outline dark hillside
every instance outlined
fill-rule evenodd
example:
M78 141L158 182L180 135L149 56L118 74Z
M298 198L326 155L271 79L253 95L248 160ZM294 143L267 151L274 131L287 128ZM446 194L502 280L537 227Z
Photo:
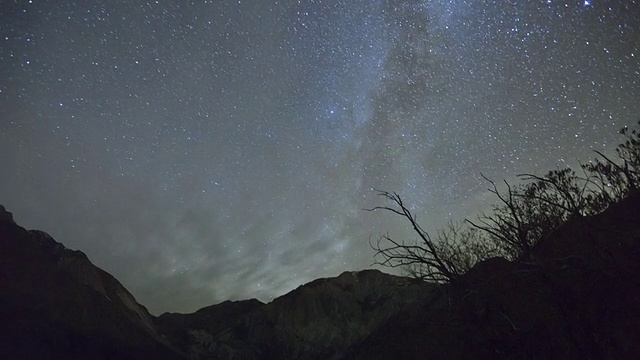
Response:
M376 270L365 270L357 272L346 272L337 277L317 279L294 290L265 305L255 300L222 303L202 309L192 314L164 314L158 318L158 322L173 344L185 350L193 359L285 359L316 359L339 358L355 343L365 338L383 323L400 314L415 312L417 304L433 294L433 287L421 281L386 274Z
M358 359L420 358L447 359L547 359L551 358L592 359L612 359L639 358L640 351L640 194L636 193L601 213L591 217L574 218L534 249L534 263L511 263L502 259L491 259L479 264L467 273L460 284L444 287L439 298L424 305L422 310L413 316L388 323L377 332L354 348L349 358Z
M0 208L0 319L0 357L7 359L31 358L36 359L86 358L97 359L137 359L141 358L170 359L182 358L179 354L168 346L156 330L152 317L114 277L93 265L84 253L67 249L44 232L32 230L28 231L14 223L11 214Z

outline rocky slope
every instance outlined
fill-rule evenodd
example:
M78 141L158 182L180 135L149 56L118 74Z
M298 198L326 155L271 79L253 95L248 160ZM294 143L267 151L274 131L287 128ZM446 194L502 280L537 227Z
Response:
M364 339L383 323L396 316L410 313L432 293L433 287L417 281L382 273L376 269L357 272L346 272L335 278L318 279L266 304L255 301L227 302L200 310L193 314L165 314L159 317L158 322L163 329L173 329L169 337L177 347L187 347L192 358L249 359L280 358L297 359L316 359L339 358L354 344Z
M102 359L165 358L177 359L183 357L163 339L157 330L152 317L114 277L93 265L83 252L69 250L42 231L27 230L15 224L11 214L0 206L0 317L0 358L35 358L39 359L82 358Z

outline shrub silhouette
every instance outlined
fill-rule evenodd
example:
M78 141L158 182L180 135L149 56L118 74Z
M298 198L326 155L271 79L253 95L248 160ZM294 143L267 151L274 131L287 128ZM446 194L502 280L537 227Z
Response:
M437 283L454 282L478 262L498 255L514 261L536 262L532 257L532 250L540 241L548 237L569 220L597 214L603 211L610 205L620 201L640 188L640 132L636 129L623 128L620 133L625 139L615 150L615 160L596 150L597 157L588 163L580 166L582 171L580 175L570 168L552 170L541 176L533 174L519 174L521 183L514 186L505 181L506 190L501 192L495 182L482 175L490 185L489 191L497 197L498 203L493 206L491 213L482 213L475 219L457 223L450 223L432 236L417 223L416 217L405 204L400 195L394 192L378 191L379 195L392 204L372 208L367 211L384 210L405 218L418 236L418 241L412 242L399 241L386 234L369 243L375 252L374 264L392 267L401 267L410 276Z

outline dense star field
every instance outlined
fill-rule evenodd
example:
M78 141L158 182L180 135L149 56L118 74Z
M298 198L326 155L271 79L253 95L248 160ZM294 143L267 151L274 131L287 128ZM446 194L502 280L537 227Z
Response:
M433 229L451 219L470 217L493 202L480 175L513 181L519 172L540 172L589 160L593 150L611 151L618 142L617 129L635 123L640 116L640 3L636 1L467 1L463 0L235 1L59 1L17 0L0 2L0 200L23 227L43 229L70 248L84 250L94 263L116 276L151 312L189 311L228 299L258 298L267 301L313 279L368 267L373 259L368 239L388 230L394 237L412 239L400 218L361 210L382 203L373 188L399 192L409 202L426 229Z

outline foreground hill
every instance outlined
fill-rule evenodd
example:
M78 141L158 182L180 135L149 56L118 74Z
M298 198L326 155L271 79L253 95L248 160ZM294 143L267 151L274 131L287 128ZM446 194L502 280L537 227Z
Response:
M43 232L26 230L15 224L11 215L0 206L0 358L63 358L124 359L128 358L179 359L465 359L615 359L640 358L640 194L635 194L595 216L572 219L535 247L532 261L513 263L498 257L479 263L456 284L437 286L372 270L346 272L335 278L317 279L267 304L254 300L227 302L203 308L192 314L165 314L155 318L112 276L93 265L82 252L67 249Z
M534 249L533 261L526 263L513 263L497 258L480 263L468 273L460 284L441 288L441 295L424 304L422 309L411 316L389 322L366 340L354 347L348 357L355 359L423 358L434 359L623 359L640 358L640 194L636 193L596 216L572 219Z

